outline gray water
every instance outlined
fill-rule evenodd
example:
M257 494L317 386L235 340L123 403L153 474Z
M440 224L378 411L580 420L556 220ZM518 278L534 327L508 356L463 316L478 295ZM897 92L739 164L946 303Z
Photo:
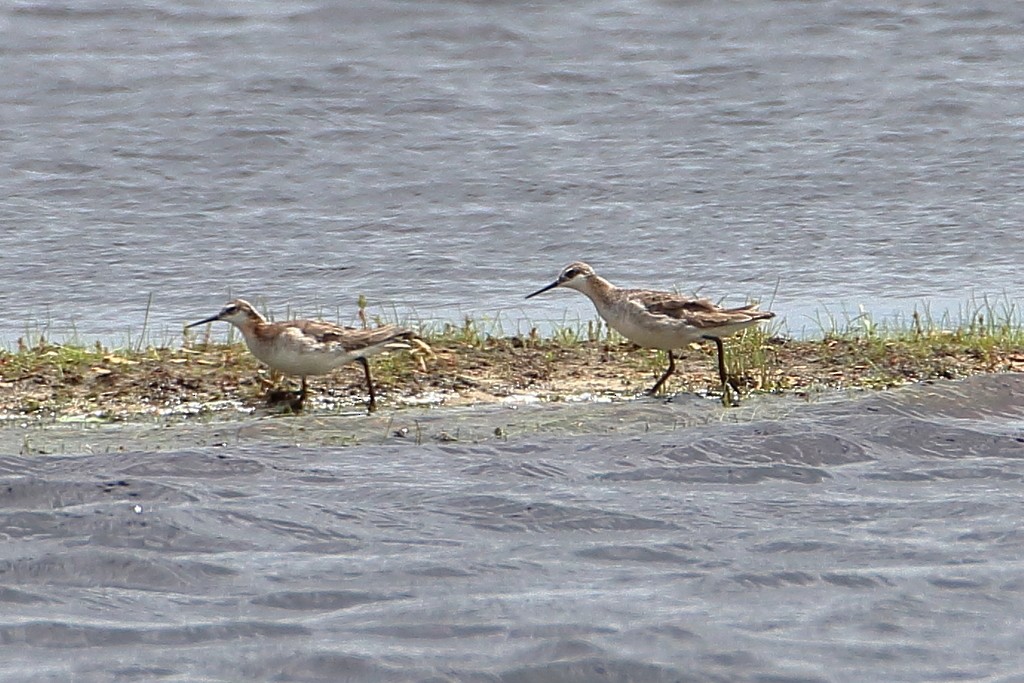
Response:
M348 447L287 444L247 425L228 443L157 452L125 451L0 457L0 660L5 681L201 680L546 682L555 681L1024 681L1024 535L1019 528L1024 479L1024 375L1002 375L784 407L771 400L733 412L693 398L580 408L610 418L588 438L548 432L441 442L428 427L421 443L385 433L381 442ZM537 417L506 410L489 418L513 431Z
M936 315L986 295L1019 303L1024 135L1024 6L1019 3L677 2L342 2L292 0L211 3L23 0L0 7L0 307L6 344L28 331L121 343L142 333L149 295L154 305L146 330L156 342L176 339L183 322L212 314L230 294L259 300L280 317L290 311L352 320L359 293L379 312L416 320L500 317L504 331L593 316L584 298L564 293L524 304L521 296L550 281L565 262L583 257L616 283L696 291L737 304L751 296L769 302L793 332L818 331L819 319L864 307L879 315L929 306Z

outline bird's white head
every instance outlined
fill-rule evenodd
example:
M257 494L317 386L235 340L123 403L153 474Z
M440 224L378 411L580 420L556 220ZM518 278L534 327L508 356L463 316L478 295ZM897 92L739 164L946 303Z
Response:
M526 298L530 298L554 288L562 286L586 293L589 285L590 279L595 277L595 272L588 264L581 262L574 262L563 268L556 280L550 284L528 295Z
M264 322L263 316L259 314L251 304L244 300L240 299L236 299L226 304L216 315L185 326L189 328L216 321L226 321L241 329L246 325L251 323Z

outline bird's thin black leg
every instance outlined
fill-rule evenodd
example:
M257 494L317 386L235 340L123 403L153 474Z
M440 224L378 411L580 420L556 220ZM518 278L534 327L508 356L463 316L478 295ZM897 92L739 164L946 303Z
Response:
M718 359L718 368L721 381L723 385L728 385L728 376L724 358L724 347L721 338L713 336L706 336L705 339L709 339L713 341L717 347Z
M357 360L363 365L369 395L369 399L367 407L368 413L373 413L376 409L376 402L375 395L369 364L366 358L360 356Z
M669 363L668 368L660 378L650 390L648 393L655 396L666 381L675 371L675 359L672 350L668 350L667 352Z
M724 355L724 346L721 338L708 335L703 338L714 341L717 348L719 374L722 386L723 398L723 404L728 407L734 404L732 396L732 390L735 389L738 397L739 389L731 382L727 372Z

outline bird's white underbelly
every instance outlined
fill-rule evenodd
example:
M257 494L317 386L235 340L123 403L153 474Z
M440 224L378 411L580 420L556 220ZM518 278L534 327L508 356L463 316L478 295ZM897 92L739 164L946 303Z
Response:
M285 374L299 376L311 376L328 374L341 365L354 360L354 356L341 352L332 352L325 349L314 351L296 348L283 344L252 344L250 349L254 356L269 366Z
M629 340L642 347L666 350L677 349L701 338L702 334L699 329L681 321L662 316L638 316L627 310L611 308L598 308L598 312L610 327Z
M608 321L612 328L634 343L642 347L666 350L676 349L686 345L700 338L700 334L693 328L688 326L667 324L662 326L639 325L629 320L619 320L614 323Z
M633 315L631 311L623 312L618 310L608 311L609 315L599 309L599 312L612 328L631 341L643 347L665 350L678 349L691 343L712 337L726 338L756 324L757 320L748 320L737 323L708 328L700 328L683 321L664 316L642 315Z

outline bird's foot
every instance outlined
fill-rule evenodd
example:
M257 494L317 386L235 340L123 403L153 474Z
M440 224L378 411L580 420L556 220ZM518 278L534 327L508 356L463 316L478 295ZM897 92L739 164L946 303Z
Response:
M299 412L303 409L305 398L300 391L296 391L288 389L275 388L268 391L266 398L266 404L270 407L275 407L282 406L293 412Z
M665 378L662 378L657 382L649 389L644 392L645 395L653 397L663 393L663 389L665 384Z
M729 377L721 384L722 403L725 408L734 407L739 405L742 393L739 385L734 378Z

